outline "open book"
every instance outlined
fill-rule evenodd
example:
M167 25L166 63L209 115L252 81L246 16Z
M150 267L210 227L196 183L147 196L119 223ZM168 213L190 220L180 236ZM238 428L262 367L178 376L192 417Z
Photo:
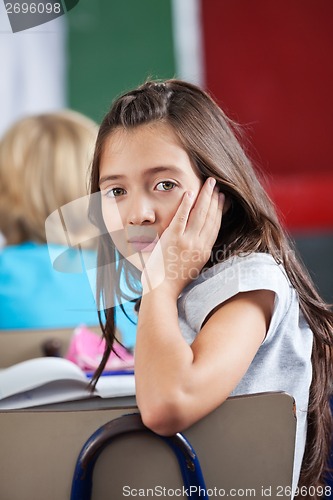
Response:
M52 357L46 357L27 360L0 371L0 409L18 409L60 402L70 401L95 397L107 398L129 396L135 395L135 384L133 372L119 374L119 372L108 372L108 375L100 377L94 392L88 387L89 379L79 367L70 361L62 358Z

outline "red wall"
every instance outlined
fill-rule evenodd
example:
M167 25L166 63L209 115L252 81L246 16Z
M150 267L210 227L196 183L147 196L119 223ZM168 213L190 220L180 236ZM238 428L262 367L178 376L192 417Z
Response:
M247 134L253 145L251 152L253 158L265 171L273 174L269 190L284 214L288 227L295 230L307 228L320 229L333 228L333 128L333 0L201 0L205 58L206 86L232 118L245 125Z

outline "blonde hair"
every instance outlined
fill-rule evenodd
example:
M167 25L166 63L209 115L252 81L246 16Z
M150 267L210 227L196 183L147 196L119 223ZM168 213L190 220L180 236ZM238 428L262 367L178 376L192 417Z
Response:
M65 110L58 112L25 117L12 126L0 141L0 230L5 237L7 245L19 244L26 241L46 242L45 229L45 221L49 214L63 205L88 194L87 181L88 168L91 161L98 127L93 121L77 112ZM54 243L62 242L62 235L57 236L56 231L53 235Z

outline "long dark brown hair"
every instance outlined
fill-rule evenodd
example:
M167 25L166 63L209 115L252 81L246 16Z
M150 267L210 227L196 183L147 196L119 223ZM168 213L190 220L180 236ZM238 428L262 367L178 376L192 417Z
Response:
M262 186L255 171L240 144L237 127L224 113L209 95L193 84L177 80L169 80L162 82L150 81L116 99L113 105L101 124L97 140L91 175L91 193L99 192L99 167L105 141L118 128L129 129L152 122L162 122L168 124L177 135L202 181L211 176L215 178L220 188L230 200L231 206L225 216L216 242L213 249L210 265L236 254L254 252L270 253L278 263L282 263L293 286L298 294L300 307L314 335L312 356L313 374L309 400L307 442L303 460L299 486L315 487L324 485L327 462L331 444L332 422L329 400L332 393L333 371L332 367L333 331L333 313L321 299L304 267L296 256L295 249L279 221L274 206ZM105 304L110 303L110 294L118 295L122 292L116 288L122 268L121 261L117 266L110 266L110 274L98 273L97 284L97 297ZM100 317L101 326L107 345L102 361L95 375L95 383L102 372L113 346L115 335L114 309L106 307ZM117 252L105 228L105 234L100 243L99 254L100 263L117 262ZM127 268L127 277L133 291L140 292L135 286L135 269ZM104 227L100 208L92 216L95 223Z

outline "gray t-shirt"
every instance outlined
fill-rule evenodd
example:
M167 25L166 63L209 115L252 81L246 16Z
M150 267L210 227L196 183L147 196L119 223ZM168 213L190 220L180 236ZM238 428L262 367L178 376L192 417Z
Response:
M262 253L253 253L248 255L232 257L204 271L184 289L178 300L179 323L184 338L189 344L193 342L208 314L217 306L238 293L256 290L270 290L275 292L275 305L268 332L248 370L230 396L271 391L284 391L294 397L296 403L297 421L293 482L293 490L297 486L306 440L307 412L310 386L312 378L312 369L311 358L313 335L300 309L297 293L290 284L283 266L277 264L271 255Z

